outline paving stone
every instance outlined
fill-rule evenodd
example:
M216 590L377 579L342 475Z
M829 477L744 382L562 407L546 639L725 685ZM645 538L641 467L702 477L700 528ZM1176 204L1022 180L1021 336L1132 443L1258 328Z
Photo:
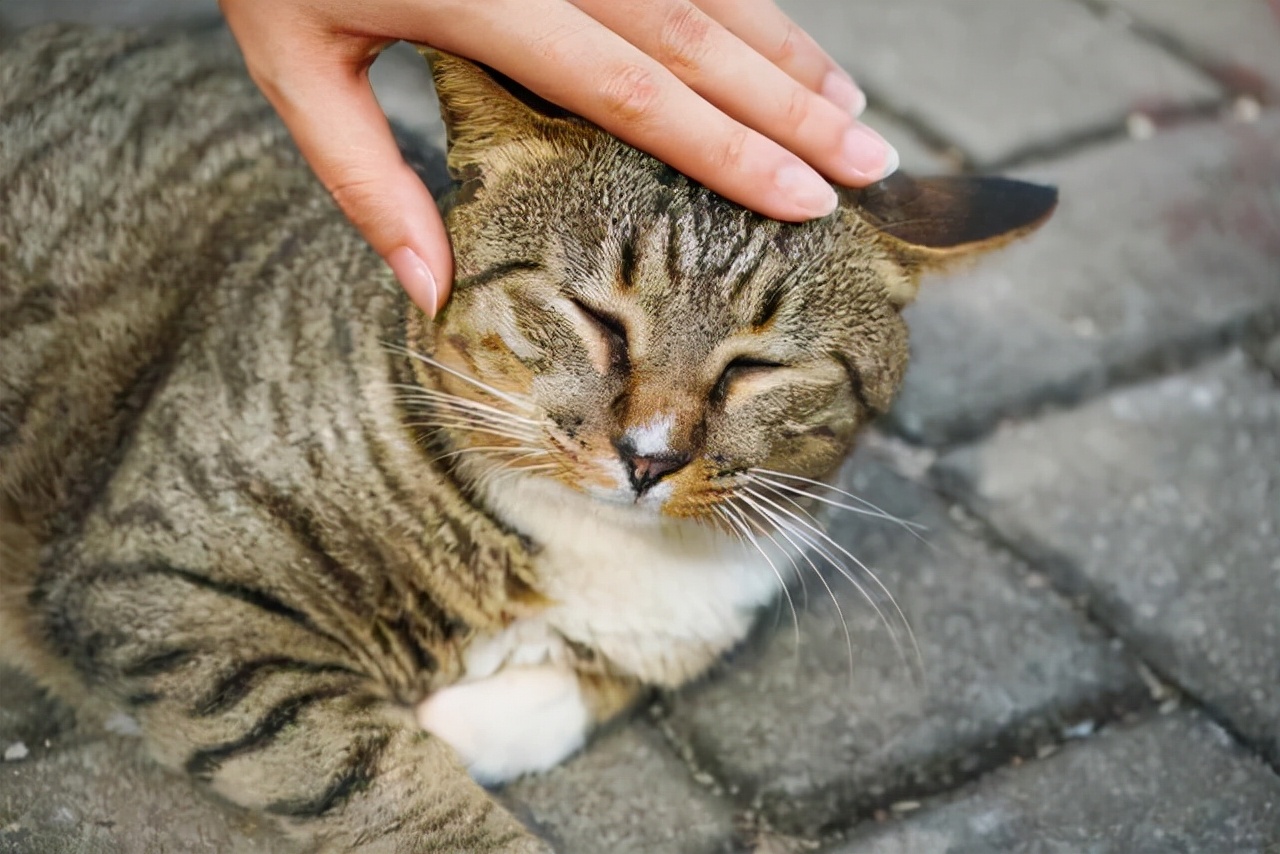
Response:
M1256 759L1243 752L1224 732L1192 714L1180 713L1101 733L1085 742L1070 745L1050 758L1000 770L956 797L875 830L833 850L829 854L1152 854L1274 854L1280 841L1280 780Z
M937 479L968 500L1010 541L1051 568L1062 587L1088 596L1095 611L1131 643L1138 654L1215 711L1280 766L1280 492L1280 387L1238 352L1194 372L1119 391L1078 410L1008 427L987 441L955 451L936 466Z
M1268 341L1257 341L1252 349L1254 354L1262 366L1269 370L1276 378L1280 380L1280 336L1276 336Z
M1059 210L1040 233L953 277L926 279L918 302L907 312L913 335L913 364L892 418L896 428L914 441L938 444L974 437L1005 415L1025 412L1049 401L1073 401L1118 379L1140 375L1166 363L1185 362L1266 319L1280 318L1280 121L1280 112L1270 112L1257 124L1204 124L1168 132L1148 141L1114 143L1027 171L1026 177L1059 185L1062 199Z
M412 46L400 42L383 52L370 69L370 79L381 106L391 120L419 136L426 143L443 151L445 144L445 132L427 63Z
M1218 87L1200 72L1121 28L1110 24L1074 0L951 0L860 0L848 3L825 0L786 0L780 4L833 54L869 92L958 145L981 165L1102 128L1120 126L1132 110L1192 106L1218 99Z
M217 0L112 0L105 2L97 0L4 0L0 4L0 30L16 31L39 23L59 21L105 25L137 26L154 24L176 26L213 21L220 17Z
M1138 23L1169 36L1233 89L1275 97L1280 91L1280 6L1270 0L1219 0L1210 4L1199 0L1105 0L1111 7L1130 13Z
M733 819L729 805L698 784L649 722L637 721L600 739L584 753L545 775L526 778L506 787L501 796L516 814L551 840L560 854L651 854L718 854L735 850L732 841Z
M1064 728L1145 702L1145 693L1120 654L1008 556L959 530L938 498L861 454L844 485L896 515L928 526L928 545L884 519L846 515L833 521L833 537L878 573L900 603L919 638L926 678L917 685L886 639L888 635L863 599L843 579L830 579L852 639L851 652L838 614L820 583L807 570L808 608L799 589L793 594L800 608L798 648L785 605L768 640L744 652L719 677L673 698L669 727L678 740L690 746L697 762L726 785L741 803L763 811L774 827L812 837L853 823L861 814L910 794L939 790L1007 760L1010 754L1057 738Z
M904 123L887 112L872 104L861 117L861 121L876 130L897 149L901 159L901 168L910 173L919 175L952 173L961 165L958 159L934 150L919 138L917 134Z

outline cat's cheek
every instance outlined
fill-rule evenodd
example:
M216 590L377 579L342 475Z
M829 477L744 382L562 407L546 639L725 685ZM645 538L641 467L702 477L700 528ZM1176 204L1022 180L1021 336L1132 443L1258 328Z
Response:
M509 667L484 678L447 687L430 696L416 708L417 722L427 731L452 746L477 782L486 785L498 784L527 773L548 770L581 747L592 721L575 672L552 664L532 667Z

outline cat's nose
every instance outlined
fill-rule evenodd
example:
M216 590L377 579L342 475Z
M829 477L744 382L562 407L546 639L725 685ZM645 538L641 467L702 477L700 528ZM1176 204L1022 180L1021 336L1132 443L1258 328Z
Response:
M681 469L690 462L690 455L677 452L670 452L653 455L641 455L626 447L625 443L620 443L618 448L620 456L627 469L630 483L638 497L646 493L650 488L669 475Z

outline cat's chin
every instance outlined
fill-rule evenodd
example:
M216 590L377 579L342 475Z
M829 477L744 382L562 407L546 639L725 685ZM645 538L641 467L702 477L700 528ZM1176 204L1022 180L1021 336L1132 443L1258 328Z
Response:
M667 518L661 511L669 499L671 490L667 485L663 484L638 497L631 489L609 489L598 487L589 487L584 495L593 501L612 508L617 508L640 519L654 519Z

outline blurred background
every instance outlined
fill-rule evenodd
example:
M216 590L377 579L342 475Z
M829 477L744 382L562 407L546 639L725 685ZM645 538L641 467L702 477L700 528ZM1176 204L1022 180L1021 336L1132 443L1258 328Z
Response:
M1060 186L1061 209L1035 237L957 274L928 281L909 313L914 362L899 402L845 471L839 486L928 529L922 540L881 520L831 513L831 536L879 573L919 636L926 676L915 684L865 600L837 579L831 599L814 582L799 607L797 650L786 610L719 678L667 698L554 773L508 787L502 798L565 851L823 854L1280 852L1280 107L1280 0L779 0L853 75L871 98L866 120L897 145L910 172L1003 172ZM126 722L115 735L81 732L27 683L0 671L0 852L285 851L246 816L218 810L130 757ZM186 28L218 21L214 0L0 0L0 30L9 35L47 19ZM424 66L410 49L391 49L373 67L374 86L391 117L439 144L443 136Z

